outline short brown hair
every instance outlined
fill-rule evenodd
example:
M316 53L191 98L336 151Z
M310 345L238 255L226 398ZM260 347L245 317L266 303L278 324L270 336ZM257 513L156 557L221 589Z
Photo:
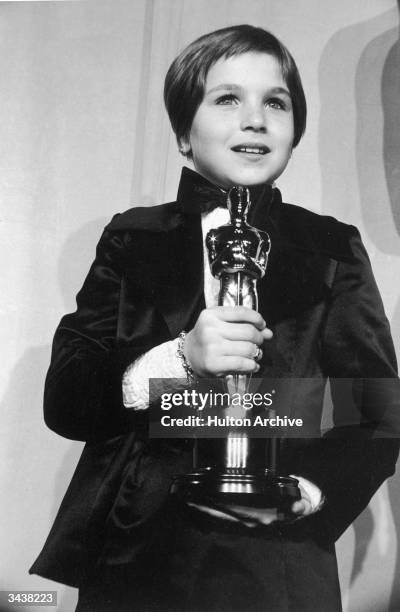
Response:
M187 46L176 58L172 63L166 75L164 89L164 101L173 129L179 144L183 138L188 138L193 120L197 110L203 99L206 80L208 72L213 65L221 58L227 58L247 52L258 52L270 54L276 58L280 65L283 78L289 90L292 101L294 120L294 135L293 148L297 145L305 131L307 110L305 97L299 73L295 61L285 46L273 35L264 29L248 25L239 25L221 29L202 36Z

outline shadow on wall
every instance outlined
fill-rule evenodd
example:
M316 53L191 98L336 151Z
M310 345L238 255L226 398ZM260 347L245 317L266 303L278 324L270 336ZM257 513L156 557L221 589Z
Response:
M325 48L320 61L319 72L321 103L319 152L321 163L324 214L337 214L341 220L349 219L349 210L360 214L366 230L373 243L381 252L392 255L400 255L400 209L399 205L400 179L398 156L400 141L399 103L400 87L398 31L392 27L396 20L396 12L392 10L373 19L341 30L332 37ZM362 205L359 209L357 199L358 194ZM382 131L383 140L378 139ZM354 91L350 87L354 81Z
M382 78L381 92L384 117L384 137L383 148L386 180L387 184L393 218L398 235L400 236L400 166L399 162L400 144L400 38L398 38L391 48L385 60ZM400 252L400 239L397 248L397 252ZM400 0L398 0L399 10L400 12ZM398 29L396 33L398 36Z
M319 73L321 100L320 133L320 147L323 213L336 215L343 220L356 217L360 215L368 236L379 251L393 257L400 256L400 168L398 163L400 148L400 43L397 29L392 27L398 20L395 8L369 21L354 25L337 32L328 43L321 58ZM350 587L362 573L375 529L371 508L367 508L354 523L355 548L350 583ZM388 535L396 543L400 526L400 481L398 476L388 482L390 505L397 533ZM386 603L381 610L400 611L400 561L398 552L393 574L395 578ZM398 350L400 345L400 303L399 299L392 322L393 337ZM355 78L355 117L353 113L353 91L349 90ZM359 608L350 596L349 612ZM359 193L360 209L356 198ZM378 139L381 132L384 139ZM373 612L381 612L375 607Z
M391 255L400 255L400 169L399 165L400 135L399 107L400 91L400 47L398 39L388 52L389 43L398 35L398 29L390 29L372 40L365 48L361 56L357 67L355 88L357 116L357 167L363 218L368 234L381 252ZM374 96L378 93L379 80L374 85L374 75L381 75L379 99ZM382 120L383 141L376 140ZM383 157L383 175L376 163ZM389 202L387 209L383 209L383 203Z
M382 78L382 101L384 116L384 152L385 172L392 213L398 236L400 236L400 166L399 162L400 150L400 36L392 46L386 58ZM394 511L397 530L397 542L399 541L400 517L400 482L398 478L389 481L389 493L392 507ZM400 609L400 585L398 579L393 586L389 607L389 611L396 611ZM393 329L397 331L395 338L395 345L399 350L400 344L400 297L393 316ZM394 576L400 576L400 557L398 553ZM398 7L400 13L400 0L398 0Z

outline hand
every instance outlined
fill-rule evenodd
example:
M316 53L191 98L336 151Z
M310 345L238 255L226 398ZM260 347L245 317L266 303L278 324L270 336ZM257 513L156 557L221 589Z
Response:
M321 506L323 502L317 506L314 506L311 499L309 494L306 489L302 485L300 481L299 486L301 495L301 499L295 502L292 506L292 511L294 515L298 518L306 517L316 512Z
M197 375L205 377L223 376L232 373L250 374L259 371L259 366L255 358L257 354L257 349L264 341L272 338L272 331L267 328L265 322L260 313L242 306L230 307L217 306L202 311L194 327L186 336L184 351L186 358Z
M189 503L189 505L214 517L233 522L238 522L248 527L256 527L262 525L268 525L276 521L283 521L288 518L278 513L276 509L266 508L253 508L244 506L230 505L220 505L216 507L198 504ZM301 499L293 503L292 507L293 519L300 519L310 515L319 510L320 506L313 506L311 499L305 488L304 488L300 482L299 487L301 495Z

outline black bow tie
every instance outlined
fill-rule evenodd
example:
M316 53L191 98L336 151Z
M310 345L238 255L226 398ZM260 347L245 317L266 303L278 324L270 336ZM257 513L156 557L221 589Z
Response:
M218 207L227 208L227 203L228 191L216 186L200 175L187 167L183 167L182 172L181 181L178 193L178 200L182 202L183 207L185 214L197 214L211 211ZM272 200L272 185L264 184L259 186L250 187L250 198L251 204L249 216L250 223L257 208L262 207L264 214L268 213L268 209Z
M197 212L206 213L211 211L219 207L227 208L227 203L228 191L226 191L221 188L208 184L210 185L195 185L193 191L194 198L192 200L194 206Z

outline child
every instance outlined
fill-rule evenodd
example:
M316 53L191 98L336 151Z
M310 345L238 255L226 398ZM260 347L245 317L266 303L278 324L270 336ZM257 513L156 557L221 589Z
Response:
M57 329L45 393L45 422L62 436L88 441L47 543L31 571L80 588L78 611L171 610L255 610L341 610L334 542L361 511L385 478L393 473L397 454L397 442L358 435L356 440L333 435L320 439L286 440L282 446L283 471L299 477L302 499L292 507L297 519L293 523L281 522L262 509L236 507L217 512L213 507L193 508L173 501L169 493L173 475L191 470L191 443L184 440L147 440L148 378L220 377L233 372L292 378L316 378L324 385L326 378L394 378L396 365L389 329L367 257L357 229L282 202L274 181L282 174L306 127L306 102L295 62L285 47L269 32L250 26L233 26L202 37L187 47L172 63L165 81L165 102L181 153L194 163L194 171L184 167L176 201L152 208L135 208L113 218L100 239L95 260L77 300L77 312L65 316ZM249 187L252 203L250 223L270 234L272 245L267 273L259 285L259 313L243 307L216 307L219 283L211 275L202 244L209 229L227 223L226 193L234 184ZM322 404L308 417L320 425Z

